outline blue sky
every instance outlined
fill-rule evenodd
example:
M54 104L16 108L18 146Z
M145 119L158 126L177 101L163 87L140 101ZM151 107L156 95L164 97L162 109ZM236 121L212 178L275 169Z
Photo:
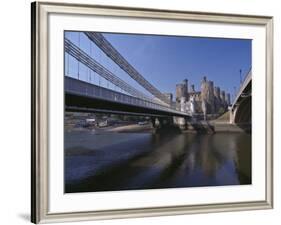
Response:
M189 79L189 85L194 84L196 90L200 90L200 82L203 76L206 76L208 80L214 81L214 85L219 87L232 95L234 91L234 87L238 88L240 81L240 68L242 71L242 79L251 67L251 40L211 38L206 38L171 36L148 35L120 34L104 33L104 35L110 42L127 60L132 65L151 83L155 86L162 92L170 92L175 94L175 85L185 79ZM65 35L72 41L99 62L122 79L133 86L147 94L149 94L108 58L104 54L95 44L91 43L83 33L75 32L66 32ZM89 80L94 83L116 90L116 88L80 64L79 69L80 79ZM66 72L75 77L77 73L78 64L77 61L66 55Z

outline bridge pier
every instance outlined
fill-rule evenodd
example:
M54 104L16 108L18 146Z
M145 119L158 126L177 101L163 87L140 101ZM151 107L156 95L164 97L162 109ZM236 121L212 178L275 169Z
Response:
M166 117L152 117L151 119L153 127L154 128L155 128L154 132L157 133L180 133L180 127L174 123L174 118L172 116L168 116Z
M151 117L151 120L153 128L157 128L160 124L159 120L157 120L159 119L155 117Z
M173 126L173 118L171 117L152 117L151 119L153 127L156 128L162 128L169 127Z
M186 130L187 128L187 119L183 117L174 117L173 119L173 123L177 126L182 130Z
M229 111L229 123L231 124L235 124L235 115L237 111L237 107L233 109L232 107Z

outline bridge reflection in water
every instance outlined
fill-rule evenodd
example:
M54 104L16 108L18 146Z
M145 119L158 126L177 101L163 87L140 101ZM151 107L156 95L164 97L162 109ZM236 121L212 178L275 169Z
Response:
M66 193L77 192L108 191L142 189L209 186L251 184L251 135L244 133L217 133L212 135L206 134L175 134L127 133L93 133L88 131L78 132L73 132L65 133L65 189ZM110 137L111 142L107 143Z

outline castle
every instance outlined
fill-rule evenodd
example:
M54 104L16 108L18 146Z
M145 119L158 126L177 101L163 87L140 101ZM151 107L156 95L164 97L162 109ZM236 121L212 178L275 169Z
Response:
M221 114L225 112L230 104L230 94L220 90L220 87L214 86L214 81L208 81L206 77L204 76L201 83L200 91L196 91L194 84L191 85L189 91L188 84L188 79L183 80L183 82L176 85L176 101L174 102L171 101L171 104L179 110L187 113L191 115L200 114ZM171 94L166 94L169 99L172 99Z

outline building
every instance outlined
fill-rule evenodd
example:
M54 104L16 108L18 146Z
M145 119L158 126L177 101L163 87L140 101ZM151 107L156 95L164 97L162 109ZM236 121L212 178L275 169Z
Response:
M164 93L165 97L169 100L169 105L172 106L173 98L173 94L171 93Z
M183 82L176 85L176 100L175 104L177 109L184 111L190 114L201 114L205 112L207 114L221 114L225 112L230 104L230 94L226 94L225 91L221 91L220 87L214 86L214 82L207 80L207 76L204 76L201 82L200 90L196 91L194 83L190 87L190 91L188 88L188 79L183 80Z

